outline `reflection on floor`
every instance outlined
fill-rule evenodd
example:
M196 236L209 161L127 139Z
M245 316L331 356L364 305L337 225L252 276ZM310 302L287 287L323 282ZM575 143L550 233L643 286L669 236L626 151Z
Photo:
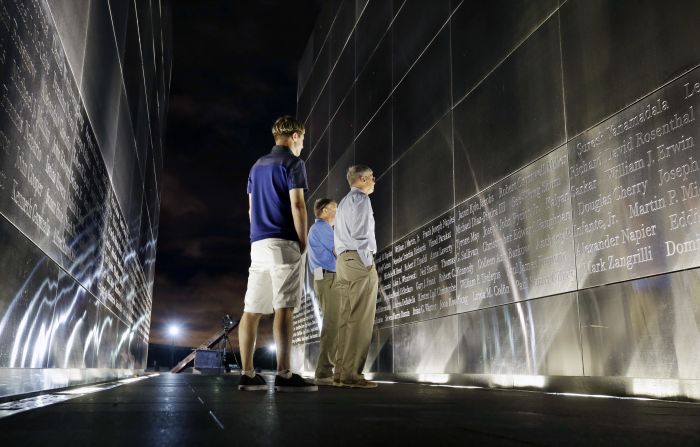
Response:
M41 408L85 395L114 388L122 385L157 376L158 374L136 377L107 383L81 387L76 387L54 392L2 403L0 403L0 418L2 418L26 411Z
M524 444L571 445L700 445L700 404L650 400L592 398L531 392L493 390L465 387L387 383L381 383L378 389L366 390L323 387L316 393L274 393L271 386L267 392L237 392L238 376L200 376L165 373L131 383L117 383L43 396L38 400L55 404L27 411L19 401L3 404L0 411L10 411L22 407L21 413L0 419L3 445L83 445L96 442L100 445L261 445L511 445Z

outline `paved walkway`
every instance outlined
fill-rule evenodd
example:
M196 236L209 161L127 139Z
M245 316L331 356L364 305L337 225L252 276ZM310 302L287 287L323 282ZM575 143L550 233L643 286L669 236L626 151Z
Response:
M55 446L60 445L182 446L255 445L298 446L303 445L354 446L381 445L385 446L502 445L647 445L700 446L700 404L563 396L540 393L456 388L409 384L383 384L376 390L341 389L324 387L317 393L240 392L236 390L238 377L178 375L166 373L159 376L94 393L0 419L2 446L27 445Z

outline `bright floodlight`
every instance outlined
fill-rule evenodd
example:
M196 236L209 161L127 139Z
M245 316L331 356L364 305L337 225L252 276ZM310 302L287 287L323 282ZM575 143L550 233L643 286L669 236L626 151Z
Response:
M173 324L169 326L168 331L171 336L176 336L179 332L179 328L178 326Z
M276 350L276 346L275 344L271 344L269 345L268 346L268 350L274 352Z

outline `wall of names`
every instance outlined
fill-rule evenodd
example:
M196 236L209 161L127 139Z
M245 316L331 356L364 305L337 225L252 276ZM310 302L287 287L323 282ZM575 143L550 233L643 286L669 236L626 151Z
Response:
M117 201L96 139L47 5L42 1L0 2L0 213L116 315L129 327L133 327L143 341L147 343L151 304L150 288L135 253L138 249L129 243L129 233L120 205Z
M700 69L696 69L573 139L568 143L463 202L377 253L376 262L380 282L375 323L380 328L573 291L595 286L700 266L700 156L697 144L700 131L695 121L700 103ZM310 310L295 320L296 328L307 327L313 316ZM317 332L311 336L295 338L295 344L317 340Z

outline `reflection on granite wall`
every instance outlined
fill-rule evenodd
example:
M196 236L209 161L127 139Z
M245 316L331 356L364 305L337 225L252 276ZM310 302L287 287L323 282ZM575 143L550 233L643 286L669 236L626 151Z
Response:
M158 0L136 1L89 0L85 1L1 0L0 5L0 291L0 396L16 394L129 375L145 368L158 225L160 178L171 61L167 4Z
M299 64L298 115L308 127L305 154L310 182L309 203L322 196L339 200L348 189L342 174L351 163L369 164L379 178L373 198L379 249L376 258L380 279L374 339L366 368L377 375L417 380L479 383L489 385L596 391L700 399L700 352L700 296L692 291L700 273L700 150L694 140L700 136L695 114L700 106L700 47L693 44L700 36L693 22L700 14L700 3L688 0L665 5L649 1L567 0L474 2L439 0L427 4L416 0L335 0L326 4ZM295 364L311 371L316 361L320 316L313 288L309 288L295 320Z

